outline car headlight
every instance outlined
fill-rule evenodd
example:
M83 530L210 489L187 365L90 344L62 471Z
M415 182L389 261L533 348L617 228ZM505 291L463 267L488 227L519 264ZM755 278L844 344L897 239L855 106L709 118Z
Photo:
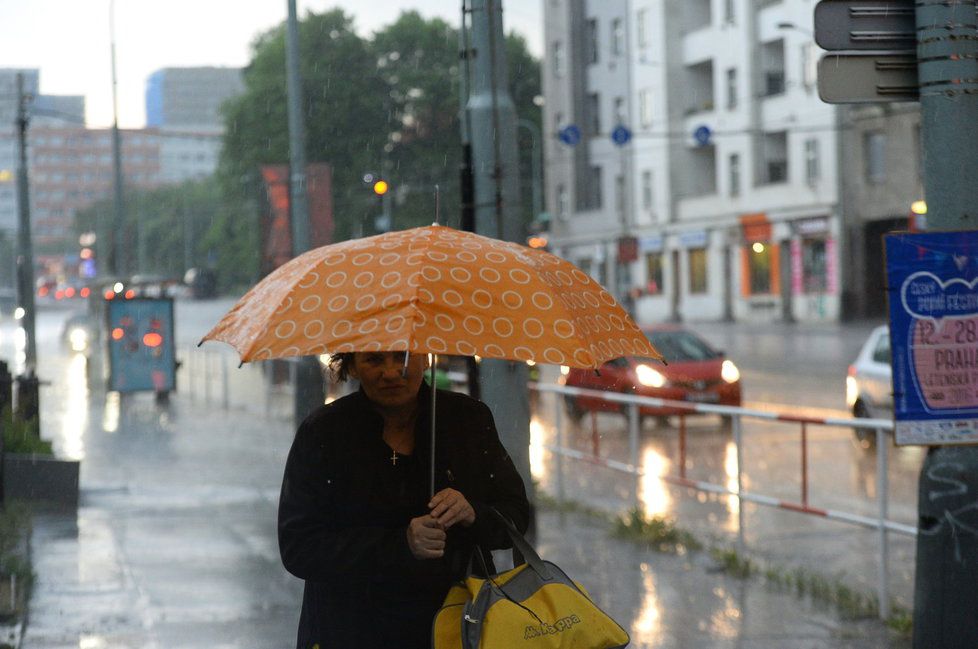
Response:
M739 370L733 362L729 360L725 360L722 364L721 369L721 378L726 382L731 384L739 381L741 375Z
M665 376L658 371L645 364L641 364L636 367L636 375L638 380L641 384L649 387L658 388L663 387L666 382Z
M88 333L85 329L76 327L69 331L69 342L70 346L73 351L84 351L88 345Z
M855 404L859 396L858 389L858 384L856 378L853 376L846 376L846 401L847 407L851 409Z

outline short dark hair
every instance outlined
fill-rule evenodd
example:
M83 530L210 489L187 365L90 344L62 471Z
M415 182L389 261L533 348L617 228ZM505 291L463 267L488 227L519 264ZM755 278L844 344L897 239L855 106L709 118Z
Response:
M350 369L354 363L354 352L345 352L331 355L327 365L329 369L337 381L341 382L346 381L349 377Z

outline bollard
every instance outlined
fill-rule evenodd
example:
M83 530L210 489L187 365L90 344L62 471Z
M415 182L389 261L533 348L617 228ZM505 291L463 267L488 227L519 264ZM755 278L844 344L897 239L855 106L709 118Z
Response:
M6 362L0 360L0 413L5 408L12 407L12 398L13 378Z
M18 419L25 422L33 422L33 427L35 434L39 434L39 379L32 373L20 375L14 381L16 388L16 408L15 412Z
M633 491L633 504L638 510L641 506L641 477L639 453L639 433L640 425L639 406L632 402L628 407L629 460L636 479L635 488Z
M743 489L743 453L742 424L741 415L735 414L732 420L732 425L736 451L737 471L736 479L737 485L738 513L738 526L737 551L742 557L745 550L745 520L744 501L742 497Z

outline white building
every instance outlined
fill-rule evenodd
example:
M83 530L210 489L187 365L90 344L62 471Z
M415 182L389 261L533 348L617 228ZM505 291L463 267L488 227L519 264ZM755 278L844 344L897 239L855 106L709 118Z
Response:
M552 216L552 248L587 270L632 308L642 324L671 319L694 320L834 320L840 314L840 235L837 108L819 101L813 73L818 52L811 41L812 3L805 0L546 0L544 84L548 203ZM632 137L619 130L619 144L611 140L617 127L625 127ZM572 125L578 127L582 139L575 141Z

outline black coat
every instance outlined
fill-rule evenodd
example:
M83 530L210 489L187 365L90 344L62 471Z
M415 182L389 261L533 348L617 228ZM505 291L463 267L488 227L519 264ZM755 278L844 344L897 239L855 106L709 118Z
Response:
M449 530L445 556L436 560L415 560L407 545L406 530L410 519L427 513L430 472L430 389L423 383L419 397L420 406L414 454L392 466L390 448L382 441L383 420L361 390L315 410L299 427L287 461L279 508L279 546L286 570L306 581L296 646L306 649L318 644L320 649L363 647L430 647L431 620L453 581L462 577L476 541L484 551L510 546L509 538L487 509L492 506L511 519L521 531L528 525L528 506L524 486L512 462L499 441L491 413L485 404L461 394L438 390L436 409L436 492L449 486L461 492L475 509L476 521L469 529L457 525Z

